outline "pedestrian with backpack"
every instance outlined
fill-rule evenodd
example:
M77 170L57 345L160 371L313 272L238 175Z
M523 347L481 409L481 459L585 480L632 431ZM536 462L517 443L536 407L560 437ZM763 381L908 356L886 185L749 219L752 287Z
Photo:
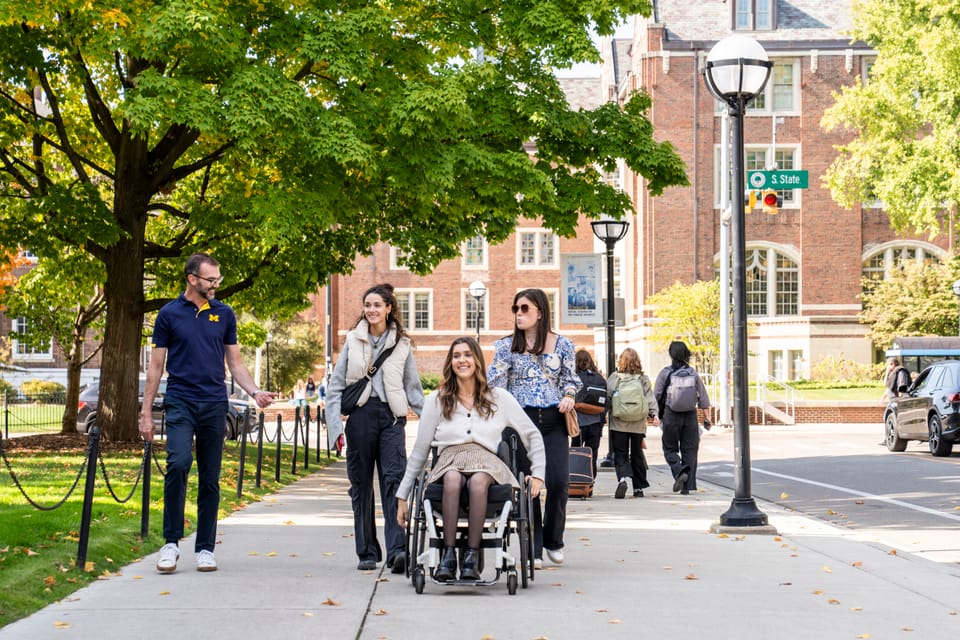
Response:
M700 440L697 409L708 409L710 404L706 389L695 369L689 365L691 354L686 344L681 341L673 341L668 350L672 363L661 371L657 378L654 389L660 412L662 435L662 444L665 460L670 467L674 480L673 491L686 495L697 489L696 480L697 459Z
M589 447L592 452L592 467L593 477L596 478L597 473L598 455L604 422L606 418L606 381L598 370L593 358L588 351L581 349L575 353L575 362L576 372L583 385L577 393L575 405L580 433L571 440L571 447Z
M623 499L628 489L628 481L632 483L634 497L643 497L643 489L649 486L646 475L647 465L643 451L649 417L655 425L659 424L657 402L649 377L644 374L639 356L633 348L626 348L621 354L617 364L618 370L610 375L607 381L607 392L610 399L609 435L618 481L614 498Z

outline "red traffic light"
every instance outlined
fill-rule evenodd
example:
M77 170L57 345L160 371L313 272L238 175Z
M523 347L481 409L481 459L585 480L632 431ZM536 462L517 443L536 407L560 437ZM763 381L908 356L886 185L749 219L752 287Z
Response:
M767 191L763 196L763 205L770 207L778 206L778 198L776 193L771 191Z
M762 193L761 202L764 213L773 215L779 213L779 208L782 204L782 199L775 190L767 189Z

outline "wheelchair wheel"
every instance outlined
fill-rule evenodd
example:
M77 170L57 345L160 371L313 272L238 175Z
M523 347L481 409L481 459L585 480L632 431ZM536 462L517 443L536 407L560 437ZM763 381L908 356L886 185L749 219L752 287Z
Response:
M534 571L533 548L533 541L530 526L531 498L529 488L525 485L525 475L521 473L519 479L521 486L520 494L518 499L519 505L519 515L516 525L520 549L520 566L519 570L522 588L528 588L528 578L532 580ZM513 576L515 582L517 577Z
M424 571L422 567L418 567L413 570L413 575L412 579L413 585L417 594L422 594L424 589L425 581Z
M427 529L423 507L423 494L426 476L423 472L419 479L415 482L411 498L411 502L408 514L408 540L407 577L411 578L416 588L417 582L417 571L422 581L424 573L423 567L418 558L425 548L426 542Z
M507 578L507 586L509 595L515 595L517 591L517 576L515 572L511 572Z
M414 540L416 532L416 511L419 507L419 482L415 481L408 505L408 509L405 526L406 535L405 548L407 559L405 574L407 578L412 577L413 567L416 557L416 550Z

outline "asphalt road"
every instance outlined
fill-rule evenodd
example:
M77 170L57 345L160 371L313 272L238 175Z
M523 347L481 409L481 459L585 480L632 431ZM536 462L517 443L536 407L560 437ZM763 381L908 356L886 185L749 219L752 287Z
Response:
M750 435L752 496L775 504L780 508L814 517L856 532L867 539L909 550L936 562L955 563L960 573L960 446L950 458L933 458L924 442L911 442L904 453L890 453L883 444L882 424L872 425L801 425L789 427L753 426ZM732 429L715 428L701 436L699 476L701 480L733 489L735 477L733 458L734 435ZM662 464L658 430L652 431L647 455L651 466Z

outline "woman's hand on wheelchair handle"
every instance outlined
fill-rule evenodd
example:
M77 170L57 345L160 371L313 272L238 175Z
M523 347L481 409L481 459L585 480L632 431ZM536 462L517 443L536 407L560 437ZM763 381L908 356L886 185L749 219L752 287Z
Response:
M529 476L527 476L526 481L531 493L531 496L535 498L539 495L543 485L543 481L541 479Z
M397 520L400 527L406 528L407 522L408 506L406 500L398 497L397 502Z

